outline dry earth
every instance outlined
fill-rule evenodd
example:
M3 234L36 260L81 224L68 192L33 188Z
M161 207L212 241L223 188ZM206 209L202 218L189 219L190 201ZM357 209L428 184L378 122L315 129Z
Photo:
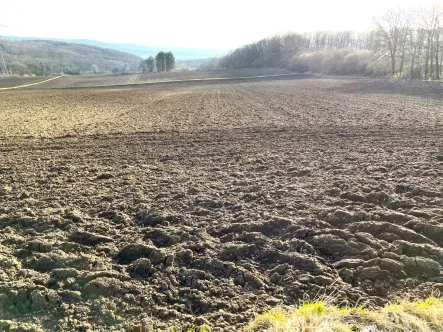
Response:
M279 304L294 304L304 298L332 294L338 304L347 301L378 306L395 296L407 293L424 295L434 290L443 290L443 114L441 86L359 79L291 79L235 83L154 85L140 89L121 89L21 91L0 92L0 330L23 321L45 330L84 331L89 327L97 331L117 331L139 322L152 331L185 323L198 324L209 322L216 330L239 330L257 313Z

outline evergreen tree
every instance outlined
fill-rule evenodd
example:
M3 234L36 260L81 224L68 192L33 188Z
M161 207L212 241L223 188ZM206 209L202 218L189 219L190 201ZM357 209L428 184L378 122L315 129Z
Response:
M165 53L162 51L161 51L156 55L155 60L158 73L159 72L164 72L166 69L166 60Z
M150 73L154 72L156 63L155 59L151 56L150 55L148 59L146 59L146 65L147 69Z
M175 68L175 58L171 51L165 54L165 61L166 71L169 72L173 69Z

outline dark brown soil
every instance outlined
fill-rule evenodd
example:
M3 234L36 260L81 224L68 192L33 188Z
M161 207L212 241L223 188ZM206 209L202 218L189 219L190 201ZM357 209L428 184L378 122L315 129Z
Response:
M443 114L440 89L424 97L410 94L411 86L403 84L379 91L374 88L379 80L309 79L226 84L153 86L141 89L0 92L0 327L13 325L12 319L48 330L74 331L79 330L116 331L141 323L150 331L181 325L210 323L217 330L240 330L255 314L280 304L295 304L308 297L331 295L338 304L347 301L379 306L393 297L407 293L425 295L434 290L443 290Z

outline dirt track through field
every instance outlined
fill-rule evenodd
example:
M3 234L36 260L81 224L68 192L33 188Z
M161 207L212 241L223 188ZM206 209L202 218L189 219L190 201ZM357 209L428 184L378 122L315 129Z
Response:
M0 319L19 319L47 329L74 330L82 326L112 330L141 322L148 328L162 329L185 322L196 324L208 322L217 330L240 330L254 314L280 304L294 304L306 297L333 293L338 303L348 301L376 305L402 293L426 294L435 289L443 290L443 226L443 118L440 89L421 97L409 86L388 85L380 92L374 80L308 79L220 84L160 85L137 89L42 91L17 91L1 93L0 154Z

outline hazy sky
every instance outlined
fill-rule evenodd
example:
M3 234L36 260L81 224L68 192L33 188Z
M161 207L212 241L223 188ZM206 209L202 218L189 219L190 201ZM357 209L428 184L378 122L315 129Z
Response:
M443 0L312 0L222 0L216 1L193 0L145 1L129 0L122 1L82 0L69 1L57 0L0 0L0 23L9 26L6 28L0 27L0 35L42 37L49 38L92 39L109 42L128 43L157 46L170 46L198 48L231 49L275 34L291 31L302 32L318 30L364 30L370 28L373 17L382 15L386 10L400 6L407 7L443 2Z

